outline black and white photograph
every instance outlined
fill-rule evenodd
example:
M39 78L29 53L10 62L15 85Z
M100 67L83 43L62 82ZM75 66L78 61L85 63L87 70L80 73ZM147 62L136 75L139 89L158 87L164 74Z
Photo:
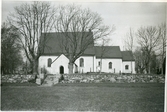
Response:
M100 111L123 112L163 112L167 111L166 106L166 86L167 80L165 80L166 76L166 26L167 2L161 0L152 2L136 0L134 2L130 1L112 1L92 0L88 1L78 0L47 1L1 0L1 7L1 82L1 110L4 111Z

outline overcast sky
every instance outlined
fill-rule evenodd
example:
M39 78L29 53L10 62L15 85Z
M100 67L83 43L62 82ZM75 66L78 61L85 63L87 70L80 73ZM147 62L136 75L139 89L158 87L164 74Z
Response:
M89 8L93 11L99 13L103 19L105 24L111 26L113 26L113 24L116 28L115 32L111 35L110 36L110 37L112 40L110 44L108 45L115 45L120 46L123 51L123 40L126 36L126 34L129 30L130 26L134 31L136 30L142 26L156 26L160 24L165 22L166 24L166 7L167 3L142 3L131 3L133 2L126 3L121 2L117 3L109 2L52 2L52 4L57 5L72 3L74 3L80 5L84 8ZM24 2L18 1L10 1L2 0L2 22L4 22L9 12L13 12L14 8L14 7L19 5Z

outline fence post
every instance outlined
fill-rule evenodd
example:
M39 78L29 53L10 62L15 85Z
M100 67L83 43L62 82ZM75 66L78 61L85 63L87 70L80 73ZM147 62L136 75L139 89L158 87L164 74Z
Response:
M121 71L119 71L120 76L121 75Z

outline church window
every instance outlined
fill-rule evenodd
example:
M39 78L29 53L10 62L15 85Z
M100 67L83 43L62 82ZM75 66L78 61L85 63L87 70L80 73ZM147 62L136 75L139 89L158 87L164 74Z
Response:
M128 70L129 69L129 65L125 65L125 69Z
M109 62L109 69L112 69L112 62Z
M48 60L48 67L51 67L52 59L50 57Z
M99 60L98 65L99 67L101 64Z
M80 60L80 67L84 67L84 59L82 57Z

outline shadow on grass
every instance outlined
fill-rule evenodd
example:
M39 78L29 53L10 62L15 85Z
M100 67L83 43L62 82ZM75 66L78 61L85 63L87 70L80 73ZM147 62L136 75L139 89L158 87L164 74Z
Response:
M0 85L2 86L39 86L35 83L31 82L17 83L9 83L5 82Z
M159 83L149 84L151 83L145 84L138 84L134 83L130 84L121 83L123 84L111 83L98 83L86 84L82 83L78 84L72 83L74 84L58 84L52 87L14 87L4 86L0 89L2 89L2 110L17 110L23 111L27 110L36 111L34 110L43 111L107 111L130 112L163 112L164 102L164 85Z

